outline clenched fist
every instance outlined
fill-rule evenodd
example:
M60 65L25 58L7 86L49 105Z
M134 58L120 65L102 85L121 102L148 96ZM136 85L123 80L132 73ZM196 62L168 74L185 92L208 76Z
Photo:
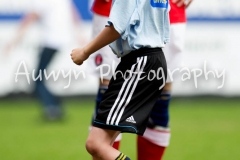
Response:
M80 65L90 56L86 54L84 50L84 48L75 48L77 49L73 49L71 54L71 58L75 64Z

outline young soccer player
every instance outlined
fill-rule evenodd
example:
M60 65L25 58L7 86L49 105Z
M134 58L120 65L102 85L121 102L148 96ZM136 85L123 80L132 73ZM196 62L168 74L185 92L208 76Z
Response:
M149 118L149 114L161 92L164 85L167 72L165 58L162 49L169 40L169 20L168 16L169 6L168 0L159 1L151 0L114 0L108 22L108 27L105 27L101 33L85 47L74 49L71 54L73 62L80 65L93 53L99 49L111 43L111 47L114 53L119 57L121 57L121 61L117 67L116 73L110 81L109 87L105 93L99 107L98 111L88 138L86 144L87 151L91 154L94 160L129 160L129 158L112 147L113 142L120 132L128 132L143 135Z
M160 160L164 153L165 149L169 144L170 139L169 116L169 111L168 111L171 94L171 83L169 77L165 86L162 93L157 101L151 114L149 122L148 127L143 137L139 135L137 140L138 150L138 160ZM170 0L170 7L171 5L170 16L171 42L164 49L168 66L168 68L172 71L180 66L182 52L183 52L186 17L185 10L190 4L192 0L188 1L182 0ZM110 12L111 4L112 1L102 0L95 0L92 9L94 13L93 20L93 38L100 32L100 29L104 27ZM115 56L108 53L111 52L109 47L104 47L92 55L91 55L89 60L90 64L89 66L98 73L100 72L95 68L102 64L107 64L111 66L114 60L115 64L119 63ZM112 71L110 71L108 76L104 76L102 81L100 81L99 89L96 101L95 114L100 102L105 91L108 87L109 82ZM118 150L121 137L121 135L116 140L113 146ZM104 69L104 73L108 72Z
M152 110L148 124L148 126L143 136L138 136L137 142L138 152L138 160L161 160L163 156L166 147L168 147L170 140L169 114L169 104L171 97L171 93L172 83L169 77L165 86L162 92ZM170 4L171 8L170 13L170 36L171 42L164 47L164 51L166 58L169 71L173 71L181 66L181 59L184 47L186 19L185 9L189 6L192 0L170 0Z

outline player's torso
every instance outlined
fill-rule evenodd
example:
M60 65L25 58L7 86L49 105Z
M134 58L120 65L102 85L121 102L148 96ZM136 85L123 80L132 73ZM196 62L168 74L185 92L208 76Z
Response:
M36 0L34 1L35 5L33 8L35 8L35 12L39 15L40 25L42 33L43 40L42 40L44 44L42 45L46 45L51 47L58 48L63 45L67 43L67 41L70 41L71 37L71 33L73 25L73 21L71 9L71 4L70 0L60 0L62 1L54 0Z

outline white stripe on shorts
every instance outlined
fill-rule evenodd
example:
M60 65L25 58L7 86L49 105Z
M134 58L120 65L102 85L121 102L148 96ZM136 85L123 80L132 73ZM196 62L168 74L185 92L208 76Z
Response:
M110 124L113 125L116 118L117 118L115 125L118 125L119 122L126 107L129 103L131 99L135 89L136 89L137 84L139 80L139 78L136 79L137 74L136 73L141 73L143 70L145 66L147 61L147 57L145 55L144 57L138 58L137 63L138 61L138 65L134 72L133 72L133 68L134 70L136 64L132 65L131 69L131 73L134 73L131 77L131 78L125 80L120 91L116 100L114 103L113 107L112 107L107 119L107 124L109 124L110 118L111 120L111 122ZM130 92L129 96L128 97L126 96L129 95L128 94L133 82L134 82L133 87ZM112 117L113 111L115 110L117 103L118 105L116 110L114 113L113 117ZM127 101L126 101L124 105L124 102L126 98L127 97ZM118 103L120 99L120 98L122 99L121 100L119 104ZM123 92L124 94L122 98L120 97L122 96ZM125 90L125 88L126 84L127 86ZM142 66L140 69L141 64ZM143 65L142 64L143 61ZM121 111L119 110L121 109ZM134 81L135 80L135 83ZM120 114L119 112L120 111Z
M122 86L117 98L114 103L114 104L111 109L108 115L107 119L106 124L109 124L110 121L113 113L115 109L115 108L119 101L123 93L124 89L127 84L129 80L133 78L133 75L131 78L127 79L126 78ZM138 62L135 64L133 65L132 65L131 69L131 73L133 73L133 71L136 65L137 64L138 64L138 66L141 66L141 64L143 60L142 58L138 58L137 61ZM112 125L114 121L112 119L111 124ZM117 109L117 113L118 111L118 110L121 108ZM116 115L116 110L115 113ZM137 71L137 68L136 69Z
M116 125L118 125L124 111L126 107L129 103L136 88L140 77L138 77L138 75L139 73L140 74L140 76L143 71L143 69L144 69L147 62L147 56L144 56L144 63L142 67L141 66L141 70L139 68L138 71L140 70L140 72L138 72L138 74L134 74L135 75L137 75L137 79L136 79L132 89L129 95L125 104L122 108L120 113L115 124ZM128 93L128 90L127 91Z
M126 97L128 94L134 80L136 76L137 75L131 71L131 73L133 73L133 74L130 79L130 83L129 81L127 88L125 89L123 97L122 97L120 102L118 106L116 111L115 112L113 116L110 124L111 124L113 125L117 115L118 115L119 111L122 107L124 102L125 102ZM143 59L143 57L141 57L140 62L139 62L137 67L134 72L136 72L140 70L140 67L142 63Z

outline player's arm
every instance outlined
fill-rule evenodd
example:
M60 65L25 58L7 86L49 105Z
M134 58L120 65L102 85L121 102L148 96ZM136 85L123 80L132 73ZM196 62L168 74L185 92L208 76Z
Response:
M190 4L191 4L193 0L172 0L173 3L176 3L178 7L182 7L184 5L186 9Z
M120 35L115 29L113 25L111 25L109 26L104 28L104 29L96 38L92 40L89 44L82 48L77 48L72 51L71 56L72 59L75 64L80 65L93 53L105 46L109 44L114 41L120 37Z
M83 48L78 48L73 50L71 54L71 57L74 63L78 64L76 65L81 65L91 54L103 47L109 44L117 39L121 36L125 36L126 37L127 36L127 32L125 32L132 14L133 14L135 8L133 7L136 5L135 1L127 0L116 0L114 4L112 6L110 16L108 20L108 24L112 24L108 27L104 27L106 28L92 41L85 47ZM121 18L121 20L119 20L119 15Z

